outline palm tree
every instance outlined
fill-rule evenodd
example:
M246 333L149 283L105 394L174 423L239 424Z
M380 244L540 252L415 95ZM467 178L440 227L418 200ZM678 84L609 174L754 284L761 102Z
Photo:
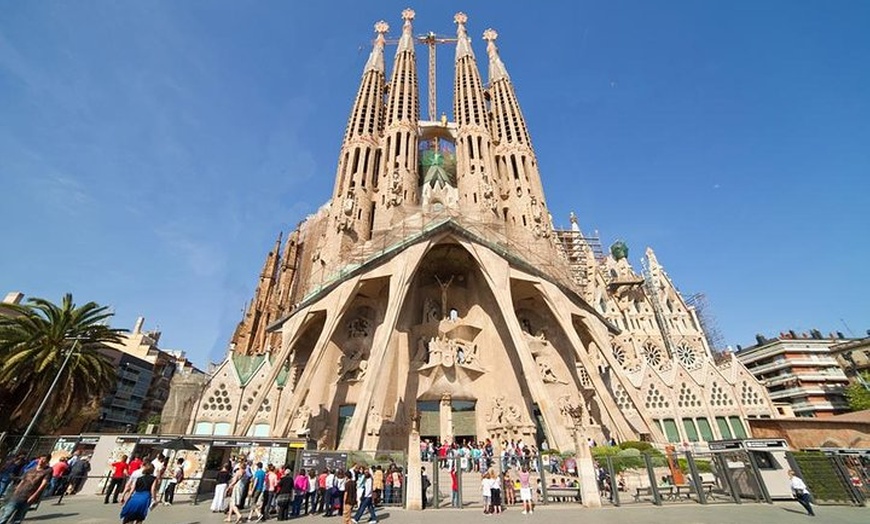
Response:
M42 431L51 431L69 422L85 408L97 405L116 383L116 371L112 363L100 350L107 343L120 343L122 330L108 327L107 320L114 315L107 307L91 302L77 308L71 294L65 294L61 306L40 298L29 299L25 305L3 304L0 308L0 397L7 399L1 407L9 416L8 429L22 429L29 421L61 367L67 352L73 350L73 343L77 345L55 389L38 426Z

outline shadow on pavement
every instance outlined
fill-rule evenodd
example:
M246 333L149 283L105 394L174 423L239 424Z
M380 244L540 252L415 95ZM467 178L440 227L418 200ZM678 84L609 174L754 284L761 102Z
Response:
M79 513L50 513L48 514L38 514L33 516L29 516L25 519L29 522L32 521L38 521L47 520L66 517L71 517L79 515Z

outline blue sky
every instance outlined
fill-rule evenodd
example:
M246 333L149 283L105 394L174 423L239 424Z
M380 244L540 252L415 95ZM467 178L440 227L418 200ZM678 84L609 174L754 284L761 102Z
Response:
M146 328L163 330L162 347L185 349L199 365L221 357L246 300L250 299L264 256L281 230L288 231L330 197L340 142L377 19L386 19L397 36L406 2L107 2L0 2L0 200L3 211L0 293L14 290L55 300L69 290L81 302L92 300L114 307L118 326L130 328L138 315L147 317ZM464 9L485 76L483 29L498 29L501 54L514 81L538 155L545 190L556 224L568 225L567 214L575 210L585 231L598 230L605 245L624 238L636 268L646 246L651 245L683 293L705 292L727 343L748 345L758 331L770 335L786 329L863 332L870 327L867 214L870 197L870 3L861 1L613 2L540 2L418 1L415 31L453 34L452 14ZM439 111L451 111L452 49L439 49Z

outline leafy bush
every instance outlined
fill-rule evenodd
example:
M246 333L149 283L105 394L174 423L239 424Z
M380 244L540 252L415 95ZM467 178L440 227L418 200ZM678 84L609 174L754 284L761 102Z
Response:
M650 453L656 451L652 445L648 442L634 441L627 441L619 444L619 448L624 450L631 449L635 449L642 453Z

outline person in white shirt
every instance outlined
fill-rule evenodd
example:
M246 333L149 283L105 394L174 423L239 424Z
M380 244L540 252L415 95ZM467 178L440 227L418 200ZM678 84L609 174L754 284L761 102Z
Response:
M789 470L788 474L790 478L790 485L794 496L798 501L807 511L809 516L815 516L812 506L810 493L806 485L802 479L796 475L793 470Z
M366 470L364 474L364 480L362 484L362 490L358 493L359 501L360 499L359 507L354 517L351 521L353 524L357 524L365 511L369 510L369 523L373 524L377 522L377 519L374 506L372 502L373 480L370 471Z

